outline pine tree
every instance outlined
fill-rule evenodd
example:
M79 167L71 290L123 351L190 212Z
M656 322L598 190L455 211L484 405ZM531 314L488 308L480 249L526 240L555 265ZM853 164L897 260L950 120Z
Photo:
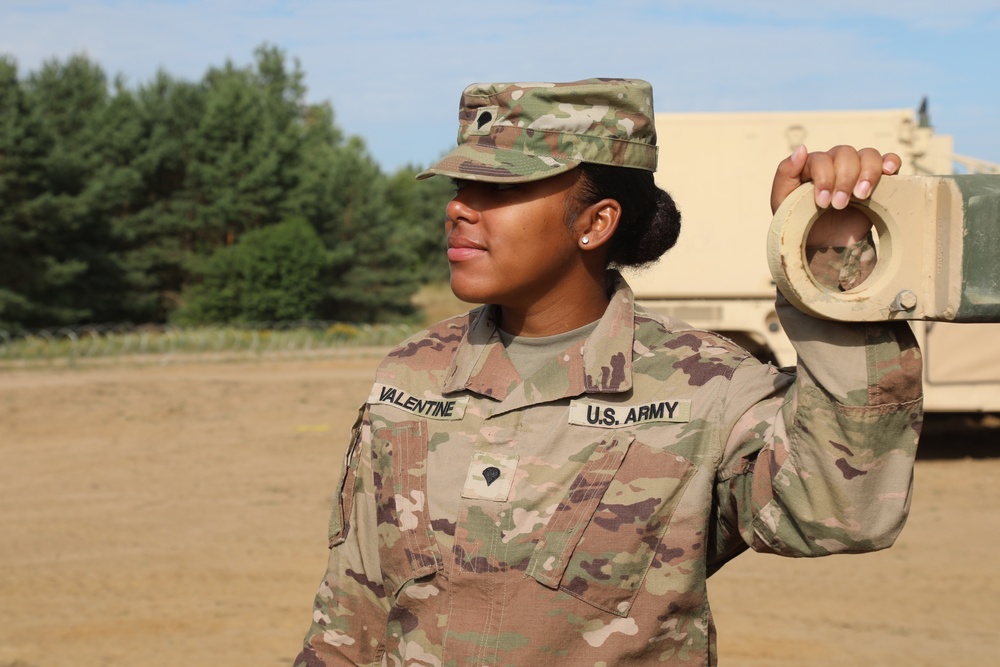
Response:
M0 326L43 326L111 320L165 321L184 301L206 303L207 290L218 290L219 298L211 308L190 306L177 316L228 321L285 313L351 321L397 319L412 315L410 300L422 280L442 278L446 270L441 219L450 186L444 178L417 184L410 166L386 178L359 137L346 138L336 125L330 103L307 104L303 72L278 49L264 44L255 51L253 65L212 67L199 83L180 82L161 70L151 81L131 91L119 77L111 87L102 69L82 55L48 63L21 81L12 58L0 57ZM315 267L321 256L323 270L298 273L286 299L278 300L271 278L291 274L283 267L292 246ZM238 271L233 258L247 257L253 247L256 278ZM249 235L250 240L239 253L227 253ZM232 295L266 294L249 300Z
M3 69L4 160L0 168L4 201L2 228L9 242L3 245L7 256L0 283L4 296L2 320L28 326L91 320L116 313L118 300L115 290L119 268L112 254L111 228L100 210L104 188L100 143L108 102L107 80L101 68L83 56L73 56L64 63L49 61L19 86L13 62L6 60Z

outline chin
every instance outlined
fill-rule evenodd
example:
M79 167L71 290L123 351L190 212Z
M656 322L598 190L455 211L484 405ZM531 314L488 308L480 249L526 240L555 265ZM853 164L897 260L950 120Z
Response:
M494 303L495 296L493 292L484 286L465 280L456 277L453 272L451 277L450 284L451 290L455 297L464 302L472 304L479 304Z
M486 303L478 298L477 294L474 290L470 290L457 285L453 280L451 286L451 290L455 297L464 302L469 303Z

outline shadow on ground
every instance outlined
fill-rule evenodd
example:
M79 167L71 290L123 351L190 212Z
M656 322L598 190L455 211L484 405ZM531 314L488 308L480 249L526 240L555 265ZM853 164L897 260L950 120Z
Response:
M926 415L918 451L918 460L936 460L974 458L1000 458L1000 415L992 414L942 414L932 413Z

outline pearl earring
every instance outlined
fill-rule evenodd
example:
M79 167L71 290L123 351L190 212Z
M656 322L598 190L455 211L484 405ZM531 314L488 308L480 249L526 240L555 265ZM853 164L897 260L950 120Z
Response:
M589 244L589 238L586 236L584 236L583 238L582 236L581 242L584 246L585 245Z

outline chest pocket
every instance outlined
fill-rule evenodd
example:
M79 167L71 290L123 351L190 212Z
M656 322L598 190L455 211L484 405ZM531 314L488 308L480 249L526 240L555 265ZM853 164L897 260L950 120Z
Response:
M583 467L550 520L528 566L527 574L546 586L564 591L596 607L620 616L627 616L670 522L671 517L697 466L670 451L654 450L623 434L599 444Z
M408 581L434 573L441 569L442 561L432 530L428 511L426 477L428 446L428 433L425 423L416 420L402 422L375 430L373 434L372 462L377 512L377 526L379 551L386 591L394 598Z

